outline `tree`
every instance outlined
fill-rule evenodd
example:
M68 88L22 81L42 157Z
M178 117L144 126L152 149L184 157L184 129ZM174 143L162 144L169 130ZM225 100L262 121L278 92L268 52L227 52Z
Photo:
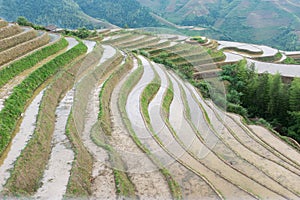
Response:
M256 82L253 86L254 93L253 94L253 101L250 103L248 105L250 113L253 113L254 116L259 116L265 118L267 117L268 104L270 99L269 94L270 85L269 84L269 74L265 73L263 73L258 77ZM247 100L249 101L252 99L250 98Z
M270 116L275 116L277 111L278 111L278 106L280 105L279 98L279 92L281 84L281 79L279 74L276 74L275 76L271 78L268 84L270 85L270 89L269 94L270 100L268 104L268 112Z
M30 26L31 24L25 17L21 16L19 18L18 16L17 22L19 25L24 26Z
M294 139L299 142L300 142L300 112L291 112L289 113L291 118L290 122L291 121L288 131L288 136Z
M289 101L289 109L292 111L298 111L296 112L300 111L300 78L296 78L292 81L290 89L289 92L290 90Z

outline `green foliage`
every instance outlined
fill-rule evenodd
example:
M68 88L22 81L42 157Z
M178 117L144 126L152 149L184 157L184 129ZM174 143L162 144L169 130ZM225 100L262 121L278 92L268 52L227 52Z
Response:
M192 37L191 40L194 40L201 44L205 44L203 43L207 42L200 37Z
M25 17L21 16L17 18L17 23L22 26L30 26L30 23Z
M0 11L0 15L6 18L7 20L12 21L16 20L20 16L24 16L30 21L35 24L46 25L54 24L59 27L72 28L76 28L85 26L89 28L100 27L102 24L98 24L97 20L90 17L83 13L79 6L72 0L47 0L38 2L33 0L29 0L21 2L18 0L13 0L9 1L4 1L0 2L0 7L2 8Z
M189 64L179 65L176 64L176 62L170 60L170 57L175 56L177 56L178 55L164 50L160 50L160 53L154 57L152 57L152 58L154 62L162 64L176 71L182 78L190 80L193 78L194 69L193 65Z
M289 114L291 118L290 121L291 121L290 125L288 129L288 136L294 139L299 143L300 141L300 113L299 111L297 112L290 112Z
M20 16L18 17L16 22L21 26L29 26L37 30L45 30L45 27L34 24L28 21L27 18L23 17L24 16Z
M250 117L258 118L257 117L266 119L271 125L267 126L272 126L283 135L287 135L300 142L299 137L300 124L298 111L300 111L300 78L295 78L290 85L283 83L280 74L270 75L265 73L260 75L255 74L254 67L248 69L245 62L241 62L234 65L229 65L222 67L223 71L221 73L221 79L229 83L227 89L228 94L227 97L227 110L233 112L246 116L249 114Z
M57 42L49 46L43 48L15 62L0 71L0 87L1 87L6 84L9 80L16 76L25 70L30 68L37 64L37 63L50 56L54 54L60 50L68 46L68 42L63 38Z
M98 31L91 31L85 28L79 28L76 30L66 30L66 28L63 32L63 34L70 36L74 36L80 38L80 39L84 39L90 37L94 37L99 36L97 32Z
M36 89L50 77L54 75L60 68L68 64L77 57L87 51L87 48L82 42L63 54L60 55L55 58L36 70L31 74L20 84L14 88L13 92L7 100L5 101L4 106L0 113L0 134L1 132L0 141L0 156L7 146L10 141L12 134L19 119L21 115L24 111L28 101L32 96Z
M126 28L157 26L158 22L151 16L147 8L141 6L137 0L126 0L128 1L120 0L113 0L115 1L107 0L103 0L99 1L95 0L90 1L78 0L74 0L81 8L85 13L95 18L100 19L104 19L117 26Z
M150 83L144 90L142 94L141 101L141 107L143 114L144 112L144 117L148 125L149 123L150 125L150 118L148 110L148 106L152 99L156 94L158 91L160 87L160 84L156 83Z
M290 110L292 111L299 112L300 110L300 78L295 78L292 82L289 91L289 102Z
M290 57L288 57L282 62L285 64L299 64L299 62L297 62L294 58Z

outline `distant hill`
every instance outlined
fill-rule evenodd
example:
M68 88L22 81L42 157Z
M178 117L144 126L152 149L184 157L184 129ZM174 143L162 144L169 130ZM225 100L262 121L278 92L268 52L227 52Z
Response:
M132 28L146 26L157 26L158 22L150 15L148 9L142 6L135 0L116 0L112 1L108 0L92 0L88 1L78 0L34 0L28 0L24 1L18 0L12 0L8 1L0 1L0 17L10 21L16 20L18 16L25 16L28 20L38 24L45 25L54 24L61 27L72 28L84 27L91 28L98 28L102 27L109 28L114 27L112 24L122 27L128 26Z
M152 9L152 11L174 23L187 26L202 26L210 28L204 34L219 39L241 41L246 42L267 44L279 48L290 50L300 49L299 37L300 35L300 3L296 0L274 0L270 1L256 0L197 0L138 0L142 5L147 6Z
M11 0L9 1L0 1L0 17L13 22L19 16L25 16L28 20L38 24L45 25L54 24L61 27L71 28L86 27L91 29L96 28L110 28L116 26L134 28L163 26L159 23L170 24L174 23L181 27L188 26L206 27L200 34L219 40L227 40L269 45L284 50L300 50L300 4L298 0L225 0L85 0L40 0L32 1ZM167 19L170 23L165 23Z

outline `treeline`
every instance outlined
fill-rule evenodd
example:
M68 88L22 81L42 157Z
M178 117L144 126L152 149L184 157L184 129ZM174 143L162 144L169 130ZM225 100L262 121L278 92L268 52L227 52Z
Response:
M262 118L260 121L264 121L263 119L267 120L271 124L274 129L282 134L291 137L300 143L300 78L296 78L290 83L284 83L280 75L281 74L272 75L265 73L259 75L255 72L254 67L248 68L245 61L238 62L239 63L222 67L223 70L220 75L222 80L228 83L227 86L227 94L226 98L229 104L228 111L235 111L250 118L257 119ZM234 110L232 105L239 109Z

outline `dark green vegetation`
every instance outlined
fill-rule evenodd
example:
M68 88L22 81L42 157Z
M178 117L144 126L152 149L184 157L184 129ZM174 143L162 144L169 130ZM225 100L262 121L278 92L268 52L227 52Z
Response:
M260 118L266 119L270 123L272 127L283 135L289 136L299 142L300 142L300 85L300 79L296 78L290 83L283 83L281 76L278 74L274 75L266 74L257 75L254 70L246 67L245 61L239 62L239 63L222 67L223 71L221 73L221 79L226 82L228 93L227 92L228 110L235 112L256 120ZM260 119L259 121L264 121Z
M91 31L85 28L79 28L75 30L65 30L64 29L63 34L69 36L73 36L77 37L81 39L84 39L90 37L95 37L99 36L97 32L95 31Z
M18 0L12 0L10 1L1 1L0 4L1 9L0 12L0 16L10 21L15 21L19 16L23 16L34 23L42 25L47 25L54 24L60 27L67 28L73 28L86 27L91 29L105 27L109 28L115 25L122 27L134 27L157 26L158 22L150 15L148 9L143 7L135 0L117 0L113 1L107 0L94 0L90 1L74 0L47 0L38 2L31 0L25 2Z
M157 26L158 22L149 14L149 10L147 8L143 7L135 0L113 0L115 1L107 0L93 0L89 1L79 0L74 0L80 7L85 13L92 17L99 19L104 19L117 26L122 27L140 27Z

